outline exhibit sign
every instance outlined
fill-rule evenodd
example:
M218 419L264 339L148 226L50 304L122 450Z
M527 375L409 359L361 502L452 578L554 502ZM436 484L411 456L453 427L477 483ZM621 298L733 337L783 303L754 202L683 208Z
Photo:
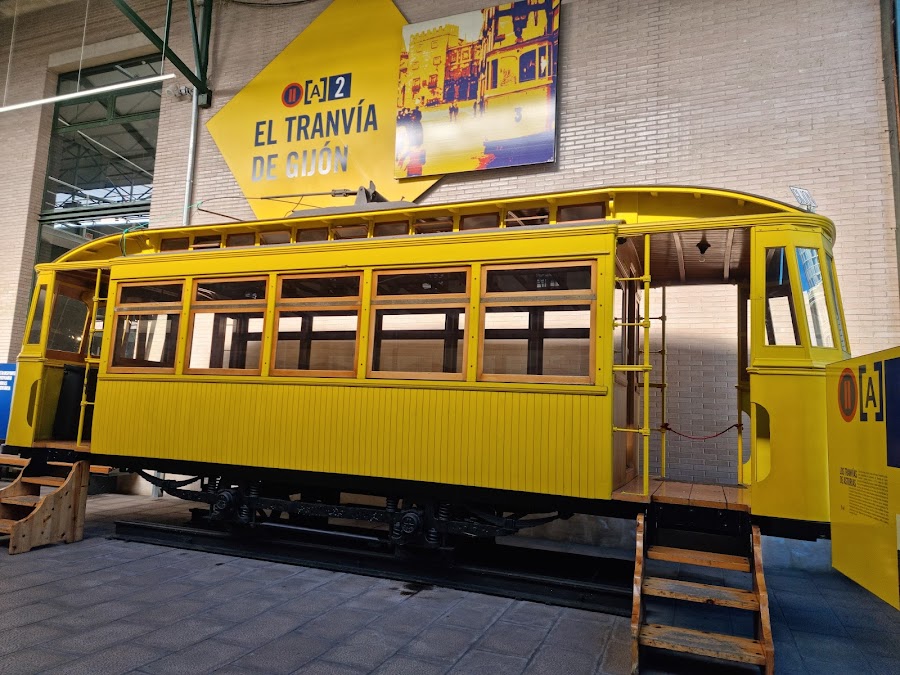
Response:
M294 40L210 119L206 126L258 219L279 218L306 209L351 205L355 199L332 191L352 191L373 181L379 193L392 200L414 200L437 181L439 176L400 181L394 175L397 55L402 49L402 29L406 21L391 0L335 0Z
M557 69L560 0L523 0L404 27L397 93L395 167L397 177L423 176L551 162L556 158L556 125Z
M828 365L826 376L829 460L829 478L832 548L832 563L835 568L896 608L900 609L900 470L900 347Z
M16 364L12 363L0 364L0 440L5 440L9 423L16 369Z

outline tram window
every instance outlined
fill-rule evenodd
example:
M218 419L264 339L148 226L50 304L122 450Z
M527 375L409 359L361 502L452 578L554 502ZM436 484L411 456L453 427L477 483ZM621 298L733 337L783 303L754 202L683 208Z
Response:
M335 226L333 229L333 238L336 240L351 239L367 238L368 234L368 224L358 224L356 225L347 225Z
M419 219L414 222L414 230L415 234L421 234L445 232L451 232L453 229L453 221L452 217L439 217L435 218L429 218Z
M332 276L312 277L308 276L284 277L280 279L276 321L277 325L275 344L274 373L283 374L351 377L355 375L361 280L360 273L344 274Z
M203 235L201 236L195 236L193 240L193 250L220 248L221 246L221 235Z
M529 82L536 79L536 52L532 49L521 54L519 58L519 82Z
M400 221L396 222L376 223L373 229L373 237L397 236L406 235L409 233L409 225L407 221Z
M301 242L324 241L328 239L328 228L313 228L309 229L297 229L296 241Z
M260 367L260 361L264 316L263 312L251 312L231 310L212 312L194 312L190 348L189 370L235 370L258 371Z
M539 208L521 209L507 210L505 222L507 228L512 227L534 225L545 225L549 224L549 209L543 207Z
M290 230L278 230L276 231L264 232L260 234L260 245L270 245L290 243L291 239L291 234Z
M161 241L159 250L162 252L187 250L189 247L189 237L179 237L177 238L166 238Z
M835 314L835 321L838 331L838 335L841 347L844 352L849 352L847 345L842 318L841 308L837 298L836 281L836 276L834 272L834 260L830 255L826 254L827 260L827 264L829 275L832 304Z
M94 330L91 341L90 348L90 356L95 358L100 356L104 326L104 319L106 311L106 302L99 302L97 309L97 315L94 324Z
M784 247L766 248L766 286L765 329L766 345L799 345L800 341L793 301L793 297L789 273L789 266Z
M189 348L188 371L212 371L221 370L253 373L260 371L267 280L263 278L225 280L199 280L195 282L194 303L191 309L191 326Z
M460 219L460 230L467 230L490 229L499 227L499 214L495 213L489 213L485 214L481 214L462 216Z
M281 279L281 299L301 299L355 297L359 296L360 286L360 275L350 276L320 277L289 277Z
M80 299L80 289L70 288L60 286L57 291L50 320L47 350L75 354L80 353L86 325L89 314L89 309L86 303Z
M27 344L39 344L40 340L43 320L44 307L46 302L47 286L42 284L38 290L31 326L28 335Z
M548 56L549 47L545 45L540 47L538 51L539 57L538 56L539 64L539 77L544 78L549 76L550 63Z
M358 320L358 312L343 310L327 311L279 311L275 362L275 369L282 371L327 371L331 374L353 376L356 359L356 343Z
M226 235L225 247L232 247L253 246L255 243L255 234L251 233L238 233L234 234Z
M535 305L531 306L489 306L485 308L482 372L487 375L540 376L579 378L590 378L590 341L591 313L589 305L569 305L551 306Z
M442 271L438 272L394 273L385 272L377 273L376 287L378 296L415 295L457 295L466 293L467 287L467 273L463 271Z
M116 317L116 335L111 366L119 368L151 368L174 369L179 319L179 314L174 313L120 314Z
M488 271L486 289L488 293L505 293L591 290L591 266L569 266L566 267L528 268L520 269L497 269Z
M395 373L399 375L418 374L462 374L465 325L465 307L429 308L410 309L402 308L378 309L375 313L374 334L372 360L372 371Z
M181 302L182 296L182 283L169 283L171 284L147 285L132 285L120 287L120 304L126 305L152 303L168 303Z
M563 222L585 220L601 220L605 218L605 203L599 203L560 206L557 211L557 222Z
M200 302L221 301L241 301L248 300L252 301L265 300L267 280L263 279L249 279L251 280L217 281L199 280L196 285L195 299Z
M801 294L806 312L807 322L812 346L830 348L834 346L828 312L821 266L817 248L796 247L796 253L800 275Z

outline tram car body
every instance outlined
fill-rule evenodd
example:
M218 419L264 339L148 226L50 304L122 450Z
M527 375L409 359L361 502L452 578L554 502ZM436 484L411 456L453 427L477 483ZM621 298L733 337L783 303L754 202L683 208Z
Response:
M16 380L6 451L46 459L85 459L126 469L201 477L201 490L165 483L171 493L208 504L219 517L246 522L285 513L370 519L431 544L447 534L515 532L527 513L613 513L624 486L637 485L638 502L649 484L650 434L666 433L650 421L649 362L650 288L689 284L730 284L738 295L738 408L750 416L750 426L739 431L737 485L744 485L752 515L820 524L829 520L825 410L825 365L847 357L849 350L832 255L835 230L828 218L753 195L705 188L614 187L438 206L373 204L351 214L325 210L281 220L138 231L91 242L39 267ZM341 507L341 492L384 497L381 509Z

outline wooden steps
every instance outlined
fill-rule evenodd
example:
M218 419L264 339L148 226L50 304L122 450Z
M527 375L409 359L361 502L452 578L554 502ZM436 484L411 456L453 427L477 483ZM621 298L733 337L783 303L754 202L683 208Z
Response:
M643 594L651 596L677 599L697 603L755 611L759 610L759 600L753 592L734 588L656 577L646 577L643 583Z
M661 537L653 523L647 524L643 514L638 516L632 616L632 674L638 674L641 648L651 648L696 655L720 660L761 666L767 675L774 673L774 648L769 620L767 595L762 567L761 540L758 527L742 526L744 533L750 532L750 546L731 549L752 551L748 557L660 545L648 545L648 538ZM694 630L680 626L643 623L646 597L655 597L699 604L713 608L722 607L754 612L755 616L754 638ZM752 590L645 575L646 558L690 566L704 567L748 573L752 581Z
M13 455L0 453L0 466L4 466L19 467L23 468L29 464L30 459ZM100 465L90 465L90 472L93 474L107 475L113 471L113 467ZM71 463L59 462L47 462L48 466L67 468L71 468Z
M750 572L750 561L746 558L739 556L660 546L650 546L647 552L647 558L685 564L745 572Z
M718 659L764 666L767 657L759 641L729 635L709 633L685 628L652 624L641 627L640 644L644 646L685 653L690 653Z
M32 507L36 507L42 499L42 497L37 495L24 495L20 496L0 497L0 504L14 505Z
M26 552L37 546L64 541L69 543L82 540L83 536L85 509L90 468L87 461L80 461L73 464L27 462L18 476L11 484L0 490L0 535L9 535L9 554ZM42 496L41 487L55 488ZM22 466L18 463L8 463L0 460L4 464Z
M21 482L27 484L31 484L40 486L59 487L63 485L66 479L50 476L27 476L21 478Z

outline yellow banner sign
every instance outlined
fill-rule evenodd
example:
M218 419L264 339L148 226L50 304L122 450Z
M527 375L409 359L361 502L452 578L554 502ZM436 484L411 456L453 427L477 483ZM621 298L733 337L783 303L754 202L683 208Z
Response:
M833 566L896 608L900 609L900 447L900 347L828 365L827 370L827 405Z
M400 181L394 177L394 151L396 128L396 88L397 59L403 45L402 28L407 22L390 0L336 0L210 120L206 126L258 218L279 218L308 207L335 207L353 203L353 197L332 195L333 190L355 190L374 181L378 191L390 200L415 200L438 180L439 176Z

